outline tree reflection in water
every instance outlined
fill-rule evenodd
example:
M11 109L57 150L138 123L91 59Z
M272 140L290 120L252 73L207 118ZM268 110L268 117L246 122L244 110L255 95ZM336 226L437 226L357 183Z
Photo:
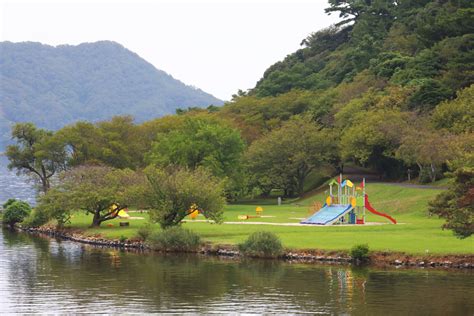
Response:
M23 312L77 312L81 311L98 312L192 312L203 313L216 312L291 313L306 312L317 313L380 314L388 312L402 313L419 310L420 302L430 302L423 306L423 312L430 314L439 314L446 311L456 314L473 314L474 283L473 274L468 272L458 273L438 271L403 270L381 270L340 266L327 266L295 264L272 260L242 260L194 255L166 255L150 253L130 253L112 249L101 249L65 241L4 231L0 235L1 271L0 294L8 291L3 300L9 300L0 309Z

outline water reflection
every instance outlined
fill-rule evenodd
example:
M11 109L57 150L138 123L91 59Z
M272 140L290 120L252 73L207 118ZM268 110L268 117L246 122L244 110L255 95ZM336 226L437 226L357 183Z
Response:
M4 231L0 238L0 305L3 312L61 312L65 313L86 312L124 313L128 312L223 313L279 313L380 314L384 313L469 314L474 313L474 282L472 273L448 273L441 271L413 271L379 270L333 266L326 267L310 265L290 264L278 261L258 260L235 261L231 259L210 258L191 255L164 255L127 253L116 250L91 248L87 246Z

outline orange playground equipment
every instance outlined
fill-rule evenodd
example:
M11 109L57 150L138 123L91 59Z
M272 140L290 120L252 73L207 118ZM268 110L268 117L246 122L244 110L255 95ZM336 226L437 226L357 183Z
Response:
M355 186L349 179L343 181L341 173L337 180L333 179L329 184L329 194L326 198L325 203L321 209L308 218L300 222L303 224L326 225L330 225L338 223L355 224L365 224L365 220L366 210L376 215L384 217L394 224L396 224L396 220L387 214L378 211L373 208L369 201L369 197L365 192L365 178L359 186ZM332 190L334 186L336 190Z

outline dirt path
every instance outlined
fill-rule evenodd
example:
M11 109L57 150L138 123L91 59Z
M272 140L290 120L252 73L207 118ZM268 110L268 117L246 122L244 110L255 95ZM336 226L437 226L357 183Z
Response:
M449 187L441 186L423 185L417 184L405 183L401 183L383 182L372 182L373 184L377 183L386 185L403 187L408 188L428 189L446 190Z

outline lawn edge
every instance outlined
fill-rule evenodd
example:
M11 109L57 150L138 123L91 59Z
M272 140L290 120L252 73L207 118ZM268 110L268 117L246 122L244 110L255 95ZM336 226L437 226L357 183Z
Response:
M421 255L409 254L401 252L379 251L370 251L370 266L384 267L391 266L409 268L430 268L453 269L474 269L474 254L431 254ZM28 228L16 227L22 232L67 240L93 246L119 249L143 252L147 251L150 252L154 250L144 242L138 239L123 241L118 240L106 239L100 236L88 236L84 235L82 230L74 229L60 229L48 226L43 226L36 228ZM315 249L285 249L284 254L278 258L291 263L304 263L339 264L350 265L354 263L348 252L344 251ZM205 242L199 249L192 252L205 255L234 257L242 257L236 245L220 244Z

